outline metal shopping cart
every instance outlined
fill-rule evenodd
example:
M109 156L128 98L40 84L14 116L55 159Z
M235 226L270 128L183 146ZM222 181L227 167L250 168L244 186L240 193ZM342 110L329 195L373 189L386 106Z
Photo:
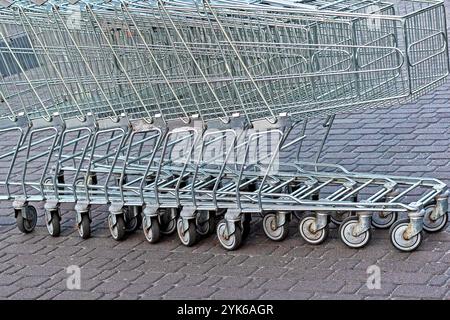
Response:
M108 224L114 239L122 239L127 231L138 229L142 214L144 234L150 242L157 242L162 234L177 231L183 244L190 245L215 229L215 216L223 216L216 229L221 245L230 250L237 248L248 233L251 214L262 214L264 231L274 241L287 237L287 224L294 215L300 218L300 234L308 243L319 244L327 238L329 213L334 213L334 221L342 223L338 233L346 244L354 248L364 246L370 240L371 224L391 229L391 241L400 250L409 251L419 247L422 238L421 230L440 231L447 222L447 192L444 183L434 179L386 176L351 173L339 166L297 161L293 164L278 162L280 154L300 143L304 136L292 138L295 126L305 123L308 117L329 115L350 110L393 104L415 98L443 81L449 72L444 8L440 2L421 2L401 1L408 14L399 16L395 5L378 1L346 1L310 1L306 4L285 2L249 4L234 2L209 3L148 1L66 3L58 1L34 4L23 1L8 3L2 11L0 57L7 68L0 82L2 102L2 133L10 136L19 131L16 143L1 155L0 159L12 159L1 185L6 189L4 199L13 199L19 229L30 232L36 223L36 210L28 202L45 200L47 228L52 235L59 235L59 204L66 202L75 204L78 228L82 237L90 235L90 205L109 204ZM270 141L270 151L260 154L261 144ZM407 213L410 219L395 221L398 213ZM36 175L29 174L35 162ZM20 156L26 160L19 168ZM341 222L338 216L350 216Z

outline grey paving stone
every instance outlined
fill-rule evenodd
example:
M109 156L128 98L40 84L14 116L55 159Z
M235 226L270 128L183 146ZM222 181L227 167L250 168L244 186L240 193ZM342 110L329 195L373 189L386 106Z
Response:
M243 299L246 300L256 299L261 298L261 297L265 292L264 290L258 289L252 289L238 288L233 290L223 289L218 291L212 295L212 298L217 299L234 300L238 299L239 300Z
M163 295L171 289L174 287L171 285L153 285L153 286L149 288L143 293L141 295L144 299L147 297L153 297L151 298L160 297L160 299Z
M298 282L298 281L290 279L272 279L262 284L261 289L269 290L274 291L279 291L284 290L286 291L290 289L295 286Z
M280 290L267 290L260 298L260 299L267 300L305 300L310 299L313 295L313 293L309 292L304 292Z
M51 278L45 277L26 276L21 278L15 282L15 285L19 286L22 288L26 288L41 287L39 286L50 279Z
M120 292L128 286L130 285L130 283L126 281L110 280L106 281L105 281L98 286L93 290L94 292L111 293L116 293Z
M38 298L43 295L47 292L47 290L39 288L25 288L15 293L10 297L11 299L26 300L33 300Z
M0 285L0 298L6 298L21 290L22 290L22 288L13 284L11 285Z
M200 299L210 297L217 289L212 287L200 286L176 286L165 293L164 297L172 299Z
M311 280L300 280L295 286L291 288L291 291L318 292L336 293L344 287L345 283L344 281L331 281L329 280L325 281L315 280L317 281Z
M73 290L69 291L65 291L58 295L53 298L56 300L96 300L100 298L103 294L104 293L88 291L90 292L76 290Z
M255 272L258 268L259 267L253 266L237 266L239 267L233 266L224 265L219 265L215 267L208 271L208 274L212 275L227 276L248 276Z
M15 284L21 277L20 275L16 275L0 274L0 286Z
M393 293L394 296L403 297L409 297L419 299L426 298L439 299L444 297L448 288L438 287L435 286L419 285L404 284L398 286Z

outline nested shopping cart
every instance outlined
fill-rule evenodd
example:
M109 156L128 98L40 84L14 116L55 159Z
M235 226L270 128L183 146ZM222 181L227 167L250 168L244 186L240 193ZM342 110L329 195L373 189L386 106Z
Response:
M319 244L327 238L329 218L340 225L339 235L348 246L357 248L369 243L372 225L390 229L391 241L399 250L410 251L421 245L422 229L430 232L442 230L446 226L448 194L445 184L435 179L374 175L348 172L340 166L287 160L286 153L299 145L304 137L293 130L311 117L328 116L352 110L391 105L414 99L442 83L448 75L447 33L444 7L441 1L400 1L394 4L380 1L329 1L241 3L233 2L158 1L8 2L1 11L0 45L2 133L9 140L0 158L7 166L1 184L5 191L3 199L12 199L19 229L29 233L36 224L37 214L30 202L45 201L47 229L54 236L60 232L60 203L74 203L80 236L90 236L90 206L100 204L109 205L108 224L114 239L122 239L127 231L137 230L141 222L148 242L157 242L161 235L177 231L183 245L193 245L200 236L216 231L220 242L226 249L236 249L248 234L252 214L261 214L265 233L273 240L282 240L287 236L289 220L294 216L300 219L299 232L308 243ZM396 220L398 214L408 214L408 219ZM215 227L216 215L223 218Z

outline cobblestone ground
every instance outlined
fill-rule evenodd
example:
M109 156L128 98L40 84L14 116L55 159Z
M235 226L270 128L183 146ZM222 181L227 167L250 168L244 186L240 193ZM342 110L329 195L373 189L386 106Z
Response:
M281 243L272 242L264 236L260 220L254 220L249 238L237 252L224 252L214 235L202 240L192 248L182 246L176 236L167 237L155 245L147 244L141 230L131 235L124 242L116 242L110 238L105 221L107 209L99 206L93 210L93 237L87 240L80 239L75 229L73 207L63 207L63 230L60 238L50 238L43 224L42 203L40 207L39 224L34 233L23 235L16 228L10 203L4 201L0 206L0 298L17 299L220 299L392 299L424 298L450 299L450 228L438 234L426 235L423 244L416 252L407 254L396 251L389 242L388 231L375 230L373 239L366 248L355 250L347 248L337 237L336 229L332 229L329 240L319 246L308 245L298 236L297 223L291 222L290 236ZM422 98L418 102L397 108L370 111L342 116L337 119L323 156L324 161L343 165L352 170L386 174L431 176L450 184L450 84L446 83L436 91ZM81 290L68 290L66 284L66 268L71 265L81 266ZM381 288L369 290L366 285L367 267L375 264L381 268ZM309 157L319 141L313 134L305 149L305 157Z

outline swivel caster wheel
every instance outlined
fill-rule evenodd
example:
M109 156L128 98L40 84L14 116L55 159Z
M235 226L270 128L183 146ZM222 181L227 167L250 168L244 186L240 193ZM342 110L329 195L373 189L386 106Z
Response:
M53 210L44 215L46 216L45 217L46 225L48 231L51 236L56 237L60 235L61 228L60 227L60 221L61 219L58 210ZM50 215L50 222L48 219L48 215Z
M314 231L312 227L316 220L316 215L312 213L310 214L306 214L300 222L299 227L299 231L301 236L304 240L310 244L317 245L322 243L327 239L329 232L329 228L327 224L324 228L320 230Z
M150 243L156 243L159 241L161 233L160 229L160 225L157 218L147 218L145 215L143 218L143 229L146 240ZM152 219L150 227L147 227L147 219Z
M199 235L204 236L214 233L215 229L215 213L211 211L209 213L207 212L201 212L197 213L196 218L196 223L197 231ZM204 216L208 216L207 220Z
M448 220L448 213L445 214L435 220L431 219L431 215L434 209L434 206L429 206L425 208L425 214L423 220L423 228L426 232L431 233L436 233L441 231L446 227Z
M177 222L177 227L178 235L182 244L188 247L194 245L197 241L198 236L196 228L195 220L194 219L190 219L188 223L189 223L188 228L185 232L184 230L183 223L183 219L179 218Z
M277 222L277 215L274 213L269 213L264 216L263 221L263 229L265 233L268 238L274 241L281 241L285 239L288 235L289 231L289 226L288 228L289 221L287 217L286 218L286 223L283 225L279 226Z
M228 231L227 224L226 220L222 220L218 223L217 228L217 235L220 243L225 249L230 251L235 250L241 245L242 241L242 230L240 224L241 223L236 223L235 226L235 230L233 234L228 234Z
M341 239L348 247L353 248L361 248L365 246L370 241L371 237L371 229L366 230L361 234L356 237L353 233L354 228L358 225L360 219L356 216L351 216L344 220L339 229L339 235Z
M112 236L114 240L119 241L123 239L125 237L126 229L125 223L123 215L116 215L115 218L116 222L114 225L113 219L113 215L111 214L109 215L108 216L108 225L111 235Z
M397 220L397 212L376 212L372 214L371 223L373 227L380 229L387 229L391 227L393 223Z
M23 209L27 211L26 217L28 218L23 218L21 210L17 213L16 222L18 228L21 232L26 234L31 232L35 229L37 222L37 211L35 207L30 205L28 205Z
M132 233L130 232L134 232L137 230L141 227L142 219L141 211L140 207L129 206L125 208L126 212L124 213L127 217L126 226L126 231ZM139 211L136 213L135 209Z
M390 233L390 240L394 247L401 251L405 252L409 252L413 251L418 248L421 244L423 239L421 232L409 239L405 239L405 232L409 225L409 219L401 219L396 222L391 226Z
M78 226L78 232L81 238L83 239L87 239L90 237L91 233L90 220L88 214L83 214L85 215L82 215L81 221Z
M347 212L334 212L329 215L331 222L333 222L336 226L340 226L346 218L350 217L352 214L353 213L349 211Z
M165 210L167 211L161 215L160 218L161 221L160 226L160 230L161 234L166 235L172 235L177 229L177 214L173 214L173 212L178 210L174 208L170 208Z

